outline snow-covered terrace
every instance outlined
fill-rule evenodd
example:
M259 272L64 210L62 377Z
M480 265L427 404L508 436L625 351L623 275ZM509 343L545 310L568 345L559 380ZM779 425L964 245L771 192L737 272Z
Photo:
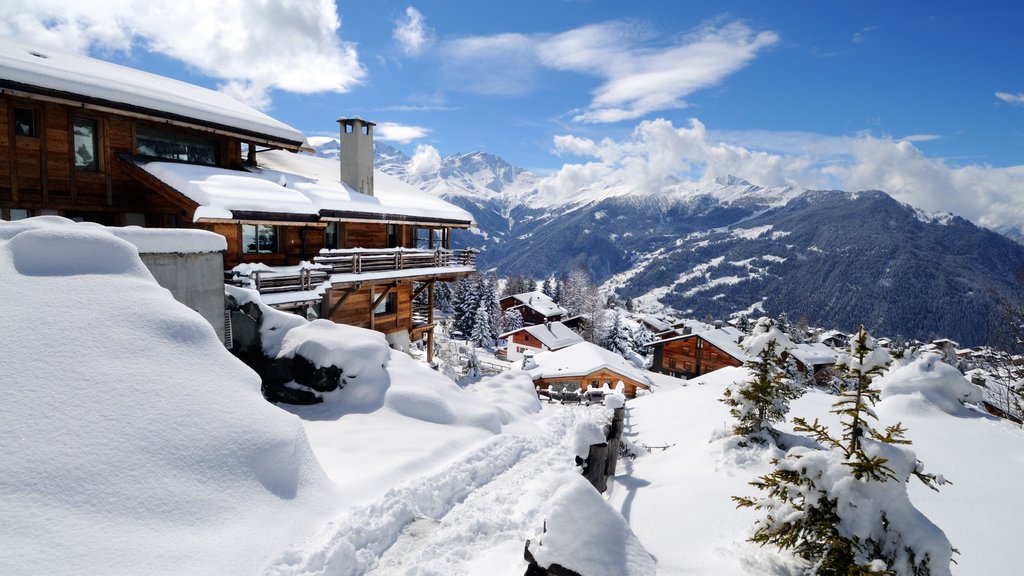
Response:
M8 38L0 38L0 90L32 98L40 98L67 103L90 109L116 112L123 115L158 118L169 123L203 128L253 141L296 149L308 146L304 135L297 130L222 93L165 77L123 66L49 48L38 47Z

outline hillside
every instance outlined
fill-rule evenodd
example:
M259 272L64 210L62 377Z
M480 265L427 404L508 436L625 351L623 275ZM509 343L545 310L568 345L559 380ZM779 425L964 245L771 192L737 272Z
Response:
M658 190L638 190L628 182L605 182L582 189L574 199L562 200L542 194L538 177L488 153L467 153L443 158L435 169L409 174L410 158L397 149L377 144L377 166L471 211L479 229L455 235L456 246L480 248L479 266L505 276L521 272L539 277L582 266L592 278L623 298L633 298L649 309L669 308L694 317L721 317L744 310L807 317L811 323L851 331L861 322L880 334L925 340L938 334L971 346L988 342L995 307L994 293L1010 289L1016 272L1024 265L1024 245L952 215L930 215L896 201L882 192L805 191L792 188L764 188L733 177L707 182L678 181ZM330 142L321 146L324 155L338 154Z

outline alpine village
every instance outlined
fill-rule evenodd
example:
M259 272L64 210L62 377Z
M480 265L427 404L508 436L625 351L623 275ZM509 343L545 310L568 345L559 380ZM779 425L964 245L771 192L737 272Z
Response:
M482 152L439 159L425 169L393 143L388 108L341 109L318 121L333 131L307 135L231 94L111 61L23 41L0 29L0 320L5 407L0 422L0 574L537 575L611 576L664 574L865 575L1015 574L1024 558L1016 542L1024 464L1023 245L958 217L935 217L874 191L854 193L761 186L722 177L683 201L653 189L641 200L615 194L615 180L555 202L540 177ZM891 283L903 236L880 239L871 250L895 250L863 270L883 287L870 294L852 282L825 288L859 246L856 232L877 216L922 246L926 237L965 262L956 293ZM863 219L805 240L801 225L826 231L867 201ZM960 312L977 322L958 332L942 322ZM809 261L827 263L828 272L786 272ZM805 291L787 300L784 283ZM536 36L541 55L553 39ZM900 327L901 310L916 319Z

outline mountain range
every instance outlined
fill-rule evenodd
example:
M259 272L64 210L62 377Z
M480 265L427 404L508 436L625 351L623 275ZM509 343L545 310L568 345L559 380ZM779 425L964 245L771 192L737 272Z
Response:
M1013 290L1015 276L1024 266L1024 245L951 214L929 214L899 202L880 191L845 192L758 186L734 177L705 182L680 181L656 190L638 190L628 182L600 182L565 200L542 193L541 178L492 154L476 152L448 156L426 169L411 170L411 159L398 149L377 142L374 161L378 168L472 212L478 228L454 237L455 245L479 248L479 268L507 275L521 272L541 277L583 267L595 282L646 309L672 308L676 313L699 318L724 318L736 313L805 316L809 324L852 331L861 323L880 335L924 340L942 335L969 346L987 343L997 311L996 294ZM315 143L318 155L338 156L336 140Z

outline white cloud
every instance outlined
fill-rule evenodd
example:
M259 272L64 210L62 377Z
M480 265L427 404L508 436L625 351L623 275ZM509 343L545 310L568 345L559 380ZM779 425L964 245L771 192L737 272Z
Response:
M1019 93L1015 94L1006 92L996 92L995 95L998 99L1004 102L1015 105L1024 105L1024 93Z
M591 162L565 164L558 172L542 181L543 191L561 198L570 198L582 189L595 186L628 187L637 194L662 189L683 180L705 180L732 175L763 186L791 185L803 188L839 188L854 191L872 189L883 190L899 200L928 211L949 211L993 229L1020 228L1024 218L1024 165L1000 168L983 165L952 166L939 159L929 158L913 145L912 138L896 139L887 136L879 137L866 133L842 137L814 135L810 133L730 132L708 132L702 123L694 119L687 126L677 127L665 119L641 122L629 137L619 140L606 138L599 142L572 135L557 136L555 140L555 152L593 158ZM736 144L741 141L761 149Z
M213 3L201 0L134 2L130 0L109 0L85 2L74 0L14 0L0 4L0 34L47 46L83 53L131 52L139 48L178 60L204 75L222 80L221 90L263 109L270 105L270 89L299 93L346 92L364 80L366 73L360 62L354 45L338 38L340 19L333 1L286 2L227 0Z
M649 38L634 25L617 22L579 28L550 38L539 46L542 62L551 67L602 77L606 80L596 91L588 108L574 117L578 122L601 123L635 119L652 112L686 107L685 98L697 90L715 85L750 62L761 50L778 42L778 35L770 31L756 32L743 23L735 22L720 26L704 26L686 35L667 47L652 48L639 44Z
M384 122L376 125L374 131L374 135L377 140L401 143L406 144L414 140L424 137L431 131L427 128L419 126L403 125L391 122Z
M633 22L615 21L585 26L554 35L504 34L463 38L447 42L444 47L445 62L453 88L491 94L526 94L537 87L538 66L602 78L604 82L594 91L592 101L573 118L578 122L605 123L635 119L653 112L686 107L685 98L695 91L715 85L753 60L760 51L778 42L778 35L770 31L757 32L739 21L719 26L705 25L664 46L654 46L656 39L648 29Z
M431 39L431 33L425 22L423 14L411 6L406 8L404 17L395 21L395 27L393 31L393 36L402 51L406 56L415 57L420 55Z
M437 149L429 145L422 145L417 145L415 152L409 162L408 167L409 174L414 177L436 173L441 167L442 159Z

